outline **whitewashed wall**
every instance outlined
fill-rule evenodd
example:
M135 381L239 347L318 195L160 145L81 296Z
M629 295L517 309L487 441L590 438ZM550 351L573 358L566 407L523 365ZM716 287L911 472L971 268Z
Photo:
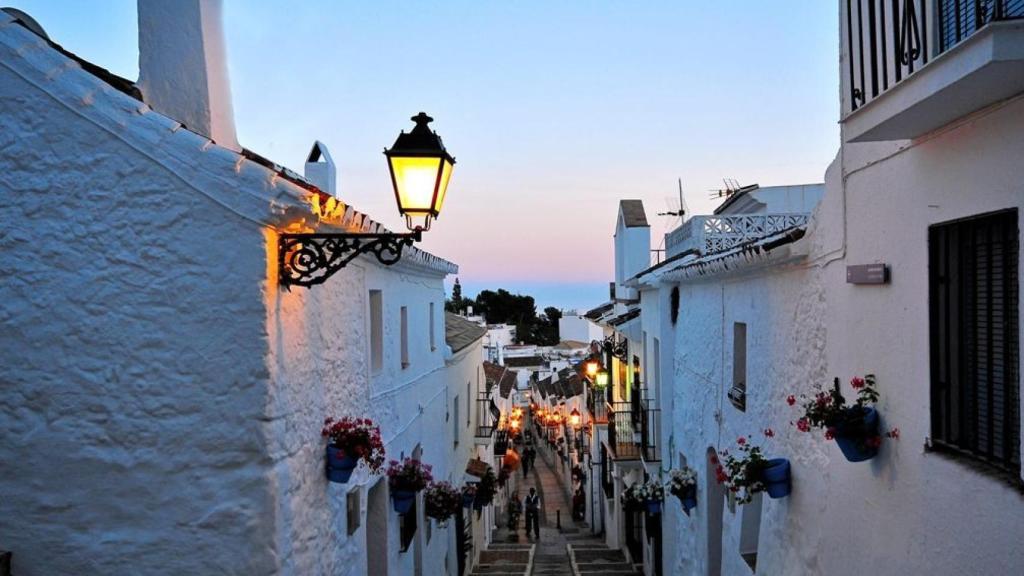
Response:
M349 485L327 484L323 471L322 420L329 415L370 416L381 423L390 456L409 455L419 443L436 476L457 479L468 448L454 449L449 397L479 373L480 342L445 362L442 280L446 264L424 265L413 255L392 269L356 262L320 287L281 292L276 285L276 240L265 225L310 215L300 189L270 171L206 140L97 79L3 16L0 21L0 266L7 279L0 287L2 385L6 399L0 406L0 539L14 553L14 572L22 576L83 573L365 574L367 518L351 539L346 535L345 492L359 488L374 481L360 471ZM377 377L368 375L367 290L374 286L385 290L385 370ZM437 529L427 545L421 520L417 546L423 571L438 574L454 547L451 533ZM398 517L389 511L387 537L389 574L412 574L416 551L398 554ZM398 306L410 306L410 366L403 370L398 363ZM435 302L436 350L430 351L426 330L429 302Z
M675 330L673 435L678 446L701 473L698 510L686 518L677 505L668 507L666 534L676 533L669 572L708 574L707 536L706 449L730 448L738 436L772 427L778 435L766 444L768 455L789 457L793 466L793 493L788 499L763 501L757 572L824 574L1001 574L1024 561L1024 552L1014 543L1024 528L1020 491L998 479L922 448L930 431L927 227L931 224L1005 208L1024 208L1019 158L1024 156L1024 103L1018 99L919 142L846 146L826 175L826 192L808 236L791 250L811 250L804 264L781 264L744 275L682 282L680 320ZM877 375L884 428L900 427L901 439L885 443L880 455L869 463L850 463L820 434L800 434L790 424L797 411L786 406L785 396L809 391L811 384L872 372ZM732 369L732 322L748 322L747 413L739 413L726 400ZM722 575L750 572L738 553L742 506L734 513L724 512ZM845 266L883 261L892 267L892 283L882 286L856 286L845 283Z

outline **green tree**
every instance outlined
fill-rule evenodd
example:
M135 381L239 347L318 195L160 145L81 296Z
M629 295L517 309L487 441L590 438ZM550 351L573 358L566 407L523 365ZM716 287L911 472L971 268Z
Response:
M457 277L453 286L451 298L446 300L445 309L448 312L459 314L465 311L467 305L470 301L464 298L462 294L462 288L458 277Z

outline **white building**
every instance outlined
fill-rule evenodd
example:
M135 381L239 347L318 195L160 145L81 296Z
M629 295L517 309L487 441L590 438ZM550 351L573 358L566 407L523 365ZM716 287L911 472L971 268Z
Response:
M434 477L462 482L466 461L475 451L472 413L482 379L482 330L455 335L445 321L443 279L456 265L411 247L393 267L361 256L320 286L287 290L279 285L278 235L283 231L383 231L380 225L332 196L330 157L318 143L307 180L239 146L234 133L218 1L172 3L139 1L140 82L121 79L61 49L29 18L0 11L0 225L0 267L7 272L0 293L5 338L0 350L7 401L0 408L0 546L14 552L12 572L20 575L186 573L289 574L455 574L465 537L425 521L421 504L404 519L392 511L386 480L359 469L347 485L326 482L321 427L327 416L367 416L380 424L389 457L415 456L434 466Z
M584 314L579 314L575 311L570 311L563 314L559 321L559 339L562 341L574 341L588 343L594 340L600 340L604 338L604 330L595 322Z
M1024 560L1015 536L1022 532L1019 346L1020 256L1019 216L1024 200L1020 159L1024 154L1024 27L1018 22L991 19L1024 16L1022 7L1006 2L985 3L993 10L977 15L973 3L911 1L892 4L841 0L841 147L825 175L824 194L810 219L791 215L737 214L756 193L731 201L716 216L696 217L669 235L670 259L626 283L643 293L641 322L646 350L643 370L663 413L664 470L687 463L698 470L698 507L688 517L671 497L662 518L662 574L985 574L1014 573ZM848 379L868 373L877 375L882 431L899 428L899 438L885 440L878 455L868 462L851 463L821 433L803 434L790 425L800 412L786 400L840 377L845 397L853 398ZM770 457L787 457L792 467L792 494L779 500L760 496L750 504L730 508L709 460L749 433ZM905 60L896 51L900 25L910 26ZM958 18L951 10L958 3L967 8Z

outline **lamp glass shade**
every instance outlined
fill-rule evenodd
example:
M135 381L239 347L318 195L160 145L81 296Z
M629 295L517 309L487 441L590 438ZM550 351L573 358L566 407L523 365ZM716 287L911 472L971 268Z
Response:
M581 418L580 414L578 410L574 408L570 414L569 421L570 425L574 428L578 428L581 423Z
M592 360L587 362L585 367L587 376L592 378L597 375L600 368L599 364L595 361Z
M595 388L602 389L608 386L609 380L609 373L603 370L598 372L595 378Z

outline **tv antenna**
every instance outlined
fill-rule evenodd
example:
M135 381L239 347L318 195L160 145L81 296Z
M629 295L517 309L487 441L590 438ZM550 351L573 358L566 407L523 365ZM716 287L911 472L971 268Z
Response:
M680 222L684 221L689 212L688 208L686 204L682 187L681 178L678 178L678 207L673 211L670 203L669 210L665 212L659 212L658 216L672 216L680 218Z
M755 190L759 187L758 184L754 184L746 186L741 186L736 179L728 178L724 178L723 181L725 187L722 189L711 189L710 192L711 192L710 196L712 199L725 197L727 198L739 192Z

